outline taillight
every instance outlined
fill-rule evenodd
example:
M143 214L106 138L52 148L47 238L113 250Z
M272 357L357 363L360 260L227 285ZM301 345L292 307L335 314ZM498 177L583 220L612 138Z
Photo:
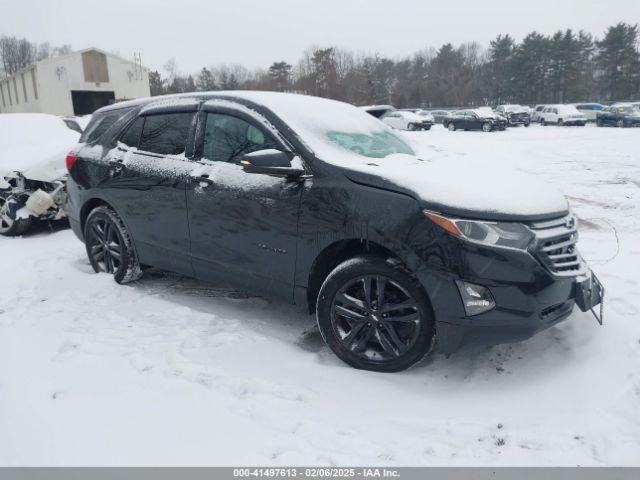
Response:
M69 172L73 166L76 162L77 158L77 156L74 152L70 152L66 157L66 167Z

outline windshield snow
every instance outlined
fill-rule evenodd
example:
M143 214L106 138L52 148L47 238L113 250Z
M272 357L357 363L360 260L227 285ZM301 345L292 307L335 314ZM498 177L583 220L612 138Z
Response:
M364 110L343 102L303 95L283 94L272 92L233 92L235 96L258 102L268 108L284 121L318 157L328 160L340 158L340 154L358 154L366 157L383 158L393 154L402 153L411 155L414 153L410 146L402 140L387 126Z
M369 135L360 133L355 133L331 131L325 135L328 139L341 147L350 151L367 157L378 158L383 158L393 154L400 153L412 155L414 153L410 147L403 141L390 132L383 132L373 133Z

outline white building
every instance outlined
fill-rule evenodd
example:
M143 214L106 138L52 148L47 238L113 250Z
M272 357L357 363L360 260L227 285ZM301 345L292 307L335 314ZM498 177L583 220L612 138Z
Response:
M150 96L150 90L148 70L136 63L102 51L95 48L85 50L41 61L5 79L0 79L0 113L46 113L64 116L89 114L101 107L119 101Z

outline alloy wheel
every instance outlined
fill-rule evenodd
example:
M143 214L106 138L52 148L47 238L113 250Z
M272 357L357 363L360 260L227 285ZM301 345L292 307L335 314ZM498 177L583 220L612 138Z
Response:
M96 219L92 224L90 230L90 238L88 240L90 254L95 263L99 266L100 270L113 275L120 267L122 261L123 251L123 242L116 228L106 219Z
M422 327L418 304L414 298L401 286L390 278L380 275L368 275L355 278L346 283L335 295L331 308L331 321L333 329L344 349L365 360L382 363L398 358L408 351L415 343Z
M622 128L624 128L625 124L624 126L624 121L621 119L620 118L617 122L617 127Z

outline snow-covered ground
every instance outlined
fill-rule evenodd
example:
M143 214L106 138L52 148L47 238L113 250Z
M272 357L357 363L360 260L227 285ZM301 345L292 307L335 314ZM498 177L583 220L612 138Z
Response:
M532 126L488 134L480 132L449 132L438 126L429 132L407 134L425 157L434 151L480 163L490 171L515 166L563 189L581 220L581 249L608 290L603 328L590 315L577 311L565 322L523 343L486 348L467 348L448 359L438 355L402 374L383 374L353 370L338 360L323 344L312 319L287 305L218 289L213 286L159 272L148 274L134 285L118 286L109 277L92 273L82 245L69 230L40 231L19 239L0 238L0 465L230 465L235 464L456 465L640 465L640 130Z

